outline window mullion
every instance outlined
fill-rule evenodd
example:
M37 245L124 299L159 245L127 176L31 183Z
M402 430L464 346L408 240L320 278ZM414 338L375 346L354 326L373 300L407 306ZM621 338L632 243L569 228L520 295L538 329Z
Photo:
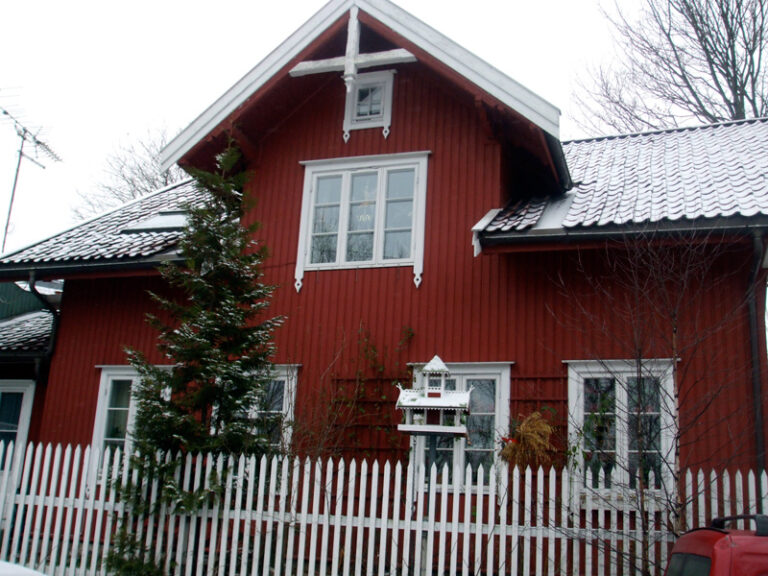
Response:
M342 264L346 263L348 235L349 212L351 211L350 191L353 171L341 172L342 179L339 216L339 231L337 241L337 255L336 264Z
M630 418L627 386L629 385L626 375L616 375L616 395L615 418L616 440L616 461L617 465L615 469L619 476L615 481L619 486L629 486L629 442L630 436L629 432Z
M135 427L136 409L135 393L139 384L139 377L135 377L131 379L131 387L126 430L125 447L125 451L128 452L132 446L132 438Z
M373 243L374 247L374 263L379 263L383 261L384 227L386 208L386 189L387 183L386 179L387 171L386 167L378 169L378 181L376 205L376 218L375 222Z

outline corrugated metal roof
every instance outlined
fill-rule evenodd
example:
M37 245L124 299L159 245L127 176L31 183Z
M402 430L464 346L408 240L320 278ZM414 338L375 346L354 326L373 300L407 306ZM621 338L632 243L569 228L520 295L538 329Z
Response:
M43 353L47 348L52 328L53 315L46 311L39 311L15 317L0 322L0 353L17 352Z
M159 255L173 248L178 240L180 228L136 230L136 225L164 211L178 209L189 203L195 204L201 201L203 193L197 190L193 182L187 180L133 201L102 215L42 241L0 257L0 268L18 268L32 264L40 268L51 268L63 265L121 263L128 261L139 261Z
M544 232L566 234L571 231L612 226L629 226L681 222L706 224L710 219L745 218L768 215L768 119L757 119L698 127L568 142L563 145L575 187L564 195L556 198L538 197L513 202L502 210L482 231L480 235L516 232L527 235Z

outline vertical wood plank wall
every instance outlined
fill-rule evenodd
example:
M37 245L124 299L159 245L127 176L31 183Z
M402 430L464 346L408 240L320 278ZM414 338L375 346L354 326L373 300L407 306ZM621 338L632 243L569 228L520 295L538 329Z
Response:
M253 134L260 147L260 157L249 159L253 175L247 190L254 203L247 220L260 222L259 238L270 251L264 265L265 281L276 286L271 312L285 317L285 324L275 334L277 364L300 364L296 413L301 418L337 380L354 378L362 364L361 333L388 376L403 374L407 363L426 362L437 353L447 362L512 362L512 414L551 404L562 427L566 423L567 385L564 359L625 358L631 354L607 332L589 330L580 314L583 308L615 329L622 321L584 278L581 266L600 266L600 250L484 255L473 258L470 228L490 209L500 207L508 195L526 191L502 190L501 149L477 114L474 102L418 63L397 70L391 133L386 140L378 129L352 131L348 144L342 140L344 89L342 80L311 96L271 134ZM300 294L293 288L304 173L300 161L429 150L423 285L416 289L410 267L306 272ZM86 443L91 439L100 365L125 364L125 346L134 346L161 363L153 349L153 335L142 318L151 305L145 291L162 287L157 277L109 279L85 278L68 281L62 306L61 332L47 390L39 392L29 440ZM739 307L748 281L750 253L745 247L715 265L728 272L726 281L708 296L694 321L712 325L727 313L727 325L684 361L691 363L689 386L716 386L727 377L728 385L704 417L686 423L697 443L685 452L686 466L717 465L718 454L737 443L742 450L720 463L738 466L751 465L753 451L747 310ZM396 456L404 443L385 449L379 456ZM388 426L398 416L386 407Z

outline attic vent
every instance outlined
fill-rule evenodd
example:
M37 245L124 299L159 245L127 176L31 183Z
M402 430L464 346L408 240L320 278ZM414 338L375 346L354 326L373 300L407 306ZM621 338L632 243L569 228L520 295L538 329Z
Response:
M155 215L124 228L121 232L126 233L155 232L168 232L181 230L187 224L187 213L184 211L162 211Z

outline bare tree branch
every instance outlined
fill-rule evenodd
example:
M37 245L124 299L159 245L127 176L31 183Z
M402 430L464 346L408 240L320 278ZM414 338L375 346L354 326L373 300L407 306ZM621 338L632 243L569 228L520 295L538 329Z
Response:
M188 176L176 165L164 171L160 167L159 154L168 141L164 130L154 133L149 133L143 138L129 144L118 147L112 155L108 157L104 171L104 181L96 187L96 191L78 192L79 203L73 210L74 217L81 220L89 218L136 198L150 193L179 181Z
M694 122L709 123L763 116L768 112L768 102L765 89L768 72L764 63L767 0L643 0L639 16L630 18L617 3L614 15L605 14L618 36L619 54L615 64L598 69L589 81L582 83L582 92L575 98L588 115L582 127L604 133L608 129L629 132L668 128Z

